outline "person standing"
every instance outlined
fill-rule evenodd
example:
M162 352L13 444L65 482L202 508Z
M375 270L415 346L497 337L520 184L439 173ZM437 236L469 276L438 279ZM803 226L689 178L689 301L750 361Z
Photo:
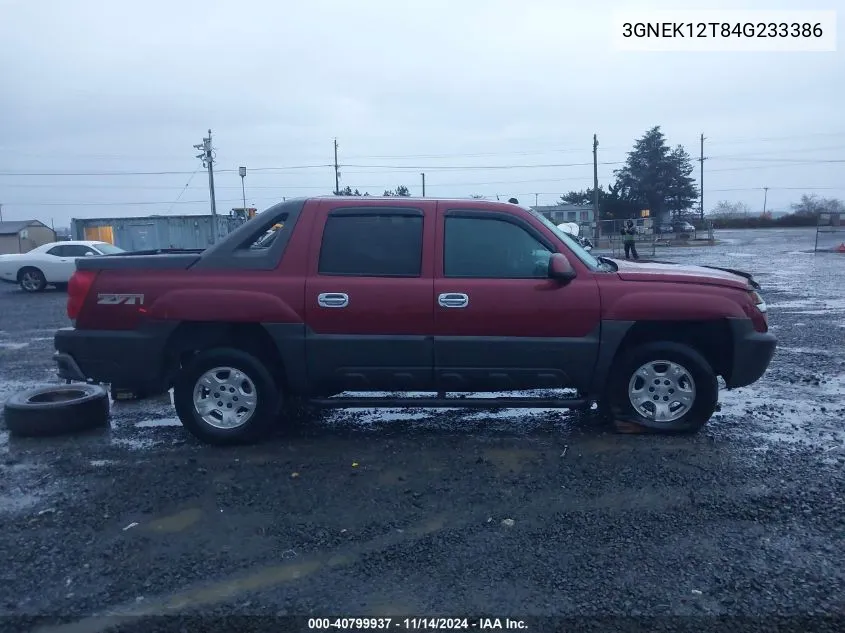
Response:
M635 242L636 229L632 220L627 220L627 221L621 232L623 237L625 256L626 259L630 259L632 255L635 261L639 259Z

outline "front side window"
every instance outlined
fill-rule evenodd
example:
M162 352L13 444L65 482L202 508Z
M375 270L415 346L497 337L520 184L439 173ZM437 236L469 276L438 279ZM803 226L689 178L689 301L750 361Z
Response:
M494 218L460 217L447 217L445 224L444 261L444 277L460 278L531 279L538 278L547 278L551 251L523 228L513 223Z
M575 254L578 259L592 270L597 271L603 270L602 263L587 251L571 236L556 226L540 214L530 210L528 212L550 230L569 250Z
M388 277L419 277L421 273L423 234L423 215L392 214L388 211L376 212L362 212L329 215L324 229L318 267L319 275L330 275Z

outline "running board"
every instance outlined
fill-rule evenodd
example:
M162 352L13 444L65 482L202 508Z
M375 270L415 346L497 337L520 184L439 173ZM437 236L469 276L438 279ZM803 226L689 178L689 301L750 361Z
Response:
M590 401L586 399L548 398L432 398L356 398L329 398L309 400L310 405L325 408L463 408L486 409L509 408L560 408L564 409L583 408L587 407Z

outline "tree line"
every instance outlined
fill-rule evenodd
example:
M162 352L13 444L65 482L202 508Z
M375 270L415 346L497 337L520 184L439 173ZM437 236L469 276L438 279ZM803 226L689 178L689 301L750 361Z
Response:
M707 216L712 219L716 228L753 228L776 227L800 227L817 225L820 214L825 213L834 213L845 214L845 203L835 198L824 198L814 194L803 194L799 202L790 205L791 213L774 218L771 212L761 213L754 213L748 205L742 202L719 201Z
M382 195L385 197L410 197L410 191L405 185L399 185L393 190L385 190ZM368 192L361 193L357 188L353 190L350 186L345 186L347 187L334 192L334 195L341 196L371 196Z

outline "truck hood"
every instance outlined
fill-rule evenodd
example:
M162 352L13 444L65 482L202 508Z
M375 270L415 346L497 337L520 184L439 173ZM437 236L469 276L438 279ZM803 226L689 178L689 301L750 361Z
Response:
M724 286L740 289L746 289L750 286L760 288L749 273L729 269L707 266L699 266L687 265L665 262L635 262L613 259L618 268L617 274L622 279L628 281L649 281L683 283L694 283Z

